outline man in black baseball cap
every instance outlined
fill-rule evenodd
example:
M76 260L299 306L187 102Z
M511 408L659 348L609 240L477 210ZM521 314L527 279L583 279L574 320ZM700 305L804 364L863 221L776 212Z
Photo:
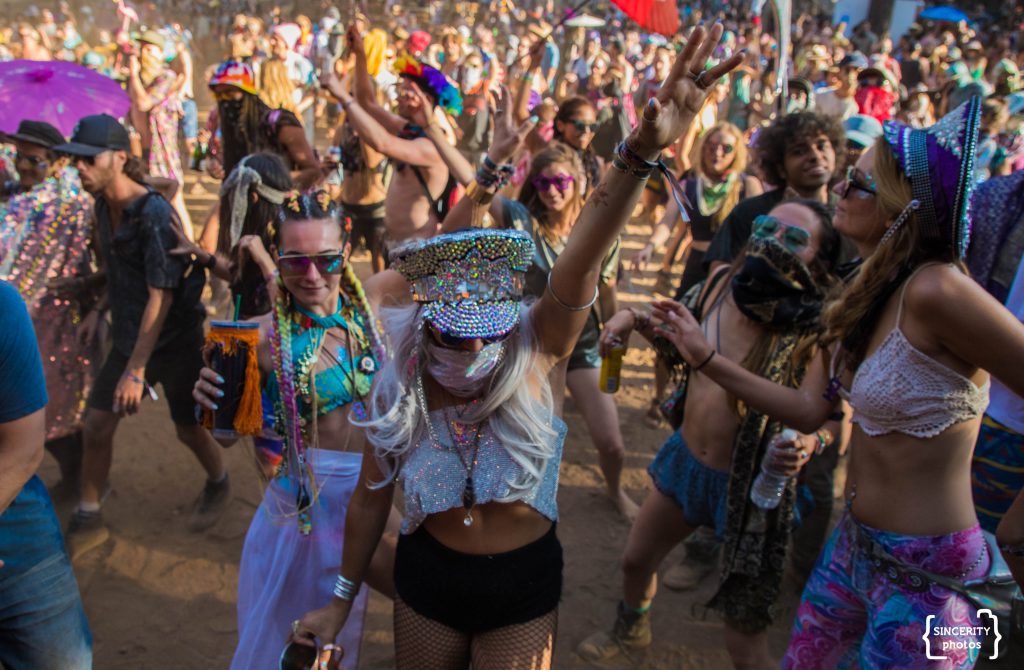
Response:
M99 114L83 117L74 129L70 142L61 144L55 148L57 151L75 156L96 156L105 151L130 151L130 139L127 131L122 124L113 117L107 114Z
M113 452L113 436L121 418L136 413L145 394L156 399L152 386L162 385L178 437L195 455L207 473L207 486L196 501L189 524L193 531L203 530L216 522L228 502L228 481L219 446L196 419L191 390L202 366L204 306L199 302L205 281L203 269L191 266L188 259L170 253L178 244L174 228L181 229L169 201L141 182L141 175L126 173L130 150L128 131L110 115L94 115L81 119L69 143L58 146L56 150L72 155L84 188L94 195L96 235L99 255L107 275L106 294L95 309L83 319L83 329L92 330L99 318L99 310L110 307L113 348L98 373L88 401L85 421L80 503L69 524L66 540L72 560L106 541L109 535L100 517L101 493L106 485Z
M5 141L14 144L16 148L15 163L18 179L5 182L3 186L3 198L28 191L57 172L64 165L59 163L54 147L64 143L65 139L58 129L46 122L30 120L21 120L16 133L5 135Z

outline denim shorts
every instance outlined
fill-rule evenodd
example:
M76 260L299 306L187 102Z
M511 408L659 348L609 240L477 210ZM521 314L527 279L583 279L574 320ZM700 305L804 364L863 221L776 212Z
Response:
M647 469L657 490L678 504L688 525L695 529L702 526L712 528L717 538L721 538L724 531L726 519L726 500L730 473L711 468L699 461L689 450L679 430L672 433Z

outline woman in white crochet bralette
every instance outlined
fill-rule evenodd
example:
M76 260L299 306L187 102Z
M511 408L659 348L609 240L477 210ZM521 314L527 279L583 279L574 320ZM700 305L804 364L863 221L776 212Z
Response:
M964 594L964 581L985 580L1000 550L990 549L978 523L971 497L971 456L988 398L988 370L1018 395L1024 395L1024 326L965 273L962 259L971 232L968 205L981 102L975 97L929 129L918 130L893 122L834 189L840 199L833 225L857 245L863 263L824 314L823 352L812 365L800 390L777 387L715 353L691 315L674 303L662 303L661 315L672 328L667 334L687 360L697 365L711 357L701 371L741 400L798 430L813 430L846 398L854 410L846 512L826 545L803 592L783 668L889 667L916 668L929 663L922 637L926 628L978 626L977 608ZM952 639L931 635L931 649L947 657L943 668L973 668L982 636ZM1004 555L1023 539L999 528Z

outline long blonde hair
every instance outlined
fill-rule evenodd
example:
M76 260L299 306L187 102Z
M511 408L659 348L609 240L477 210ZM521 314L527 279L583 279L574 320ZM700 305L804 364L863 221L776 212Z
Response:
M550 385L543 366L539 365L534 331L530 317L529 303L521 306L520 324L505 341L505 354L482 401L467 412L464 418L469 424L487 421L492 432L521 471L516 479L508 482L511 491L499 503L520 499L537 485L550 461L556 454L553 403ZM376 459L384 477L383 481L369 483L371 488L380 488L394 481L400 471L403 460L430 433L427 425L429 408L421 407L416 387L425 371L425 331L421 305L413 304L401 307L383 308L379 312L391 345L391 356L377 374L369 401L369 419L352 422L365 428L367 440L373 445Z
M862 361L879 316L893 293L916 268L927 262L960 263L952 249L941 240L925 237L919 225L917 211L912 211L907 219L891 238L881 245L864 261L855 277L826 308L823 315L825 330L822 341L825 346L837 341L841 343L846 358L845 365L853 371ZM894 221L913 199L912 186L883 137L876 141L873 167L877 196L876 200L879 212L885 221Z
M272 109L282 108L297 114L293 96L294 85L289 78L286 66L283 62L277 59L269 59L261 66L259 81L259 97Z
M728 170L738 176L728 191L720 207L710 216L712 228L717 229L740 200L744 185L745 173L748 163L748 153L742 131L732 123L725 121L720 121L708 129L696 139L690 153L690 163L693 167L694 172L699 176L707 178L703 158L703 149L707 140L718 132L728 133L735 141L733 160Z

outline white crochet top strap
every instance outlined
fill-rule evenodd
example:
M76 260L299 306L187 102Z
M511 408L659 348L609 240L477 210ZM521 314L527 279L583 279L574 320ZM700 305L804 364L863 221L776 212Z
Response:
M900 327L905 291L914 274L903 284L895 326L875 352L860 365L847 397L854 410L853 420L868 436L878 436L896 432L920 438L934 437L955 424L980 417L989 403L989 381L979 388L972 381L914 347L907 339Z

